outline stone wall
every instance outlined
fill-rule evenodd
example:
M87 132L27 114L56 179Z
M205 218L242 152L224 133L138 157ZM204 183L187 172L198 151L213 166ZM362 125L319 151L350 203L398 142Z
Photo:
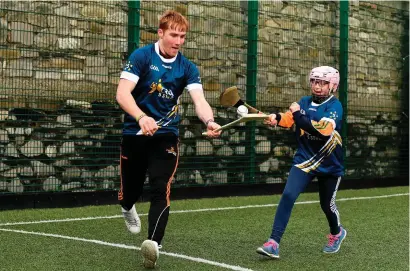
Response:
M88 101L101 98L112 97L115 92L115 85L118 81L118 73L122 65L122 59L127 49L127 13L126 9L127 3L123 1L104 1L99 6L96 2L78 1L55 1L49 2L31 1L1 1L0 6L0 71L2 83L0 91L2 104L7 104L11 107L25 106L34 108L52 107L52 102L43 103L42 101L60 101L68 99L78 99ZM36 100L41 101L33 104Z
M8 2L2 1L0 5L0 189L12 192L109 189L118 186L119 143L123 116L114 99L119 75L123 62L127 55L127 32L128 10L126 1L97 2L77 1ZM401 10L408 10L408 5L401 2L365 3L351 0L350 10L349 79L348 152L347 177L394 176L399 168L399 145L401 138L400 96L401 88L401 37L405 32ZM260 1L259 5L258 48L257 106L267 112L286 109L290 103L309 93L307 82L308 71L315 65L338 65L338 38L339 8L337 2L318 2ZM237 84L243 97L246 83L247 33L247 6L245 2L234 1L220 2L199 1L171 2L142 1L141 6L140 46L155 41L158 15L168 8L176 9L189 18L191 26L183 51L185 55L198 65L204 85L206 97L213 106L218 122L225 123L237 117L235 111L218 106L219 93L226 87ZM181 126L181 162L174 181L180 185L242 182L246 171L250 169L249 156L246 152L246 127L242 126L224 133L221 139L207 140L199 135L205 127L198 121L188 94L183 94L180 114L184 117ZM256 182L285 182L292 157L296 149L292 131L258 126L256 132Z

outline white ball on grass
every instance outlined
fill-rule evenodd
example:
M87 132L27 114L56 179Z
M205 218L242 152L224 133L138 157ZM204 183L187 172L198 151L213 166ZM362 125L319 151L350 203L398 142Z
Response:
M244 114L248 114L248 108L246 106L242 105L241 105L237 108L237 114L241 116L246 115Z

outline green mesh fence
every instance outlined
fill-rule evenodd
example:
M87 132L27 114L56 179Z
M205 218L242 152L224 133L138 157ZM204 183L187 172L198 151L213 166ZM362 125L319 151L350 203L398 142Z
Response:
M340 2L263 1L257 2L223 1L144 1L130 3L126 1L61 1L23 2L1 1L0 9L0 194L57 191L85 191L117 189L119 185L119 145L121 136L123 113L115 101L116 89L123 63L132 48L144 46L157 40L158 17L167 9L175 9L187 17L191 25L182 53L197 65L200 71L206 97L212 106L218 123L225 124L237 118L236 110L219 106L219 94L226 88L234 85L238 87L241 97L265 112L284 111L293 102L308 94L307 74L312 67L320 65L340 66ZM408 2L364 2L354 1L349 4L348 17L349 32L348 53L347 132L344 142L346 149L346 178L366 178L408 176ZM220 139L207 139L200 136L205 127L197 118L188 93L181 97L180 112L182 119L180 130L180 164L174 179L174 186L208 185L249 182L256 183L285 182L296 147L292 130L268 128L258 123L237 126L223 133Z
M408 54L408 3L402 2L382 2L373 3L361 2L350 6L349 31L349 52L348 103L348 131L346 161L346 173L348 177L391 177L399 175L408 175L408 157L409 153L408 144L408 83L408 67L404 59Z
M339 7L337 2L268 2L260 1L258 40L259 55L258 62L258 80L257 105L267 112L286 112L292 102L298 102L304 96L310 95L310 88L308 82L308 74L313 67L325 65L332 66L337 68L339 39L336 34L338 27L337 15ZM258 135L256 147L259 153L257 157L258 167L256 180L269 183L282 182L286 180L294 154L297 150L296 139L292 129L258 127Z
M0 6L0 61L1 65L0 112L0 151L1 155L0 170L0 190L13 193L28 192L61 191L71 190L78 191L114 188L118 182L118 143L120 138L122 125L118 106L114 102L116 86L123 59L127 51L127 2L104 1L99 4L92 2L52 1L48 2L24 1L1 1Z

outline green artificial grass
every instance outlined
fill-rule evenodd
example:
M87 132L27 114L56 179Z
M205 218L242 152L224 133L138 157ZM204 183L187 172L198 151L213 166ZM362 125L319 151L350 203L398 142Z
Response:
M263 206L278 203L281 195L171 201L171 214L156 270L235 270L235 266L239 266L237 270L409 270L409 187L395 187L363 190L349 190L339 191L336 202L340 213L341 221L348 233L338 254L327 255L320 252L327 241L326 236L329 230L326 219L318 203L302 204L307 201L318 201L318 193L303 193L294 208L289 224L280 245L280 259L276 260L266 258L254 252L269 236L277 206ZM0 213L0 270L144 270L138 248L147 236L147 219L148 203L138 203L137 210L141 215L143 228L140 234L132 235L127 232L118 205L85 207L64 209L43 209L4 211ZM114 218L17 225L4 225L5 223L59 219L93 217L97 216L119 216ZM83 238L107 243L95 243L85 240L74 240L15 232L2 231L1 229L18 230L64 236L68 238ZM372 197L404 193L408 195L384 198L341 200L345 198ZM219 210L211 209L229 207L234 209ZM185 256L194 257L184 260ZM125 245L129 247L117 247Z

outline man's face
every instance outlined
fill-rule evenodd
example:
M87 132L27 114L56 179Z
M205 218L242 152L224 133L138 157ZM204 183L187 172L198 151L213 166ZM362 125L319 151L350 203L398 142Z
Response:
M317 79L310 79L310 82L312 93L313 94L317 96L328 96L330 93L330 86L329 88L330 83L326 81Z
M164 56L168 58L172 58L176 56L178 52L184 43L186 35L186 32L170 29L165 30L165 31L161 29L158 29L158 33L160 40L160 48L161 52Z

